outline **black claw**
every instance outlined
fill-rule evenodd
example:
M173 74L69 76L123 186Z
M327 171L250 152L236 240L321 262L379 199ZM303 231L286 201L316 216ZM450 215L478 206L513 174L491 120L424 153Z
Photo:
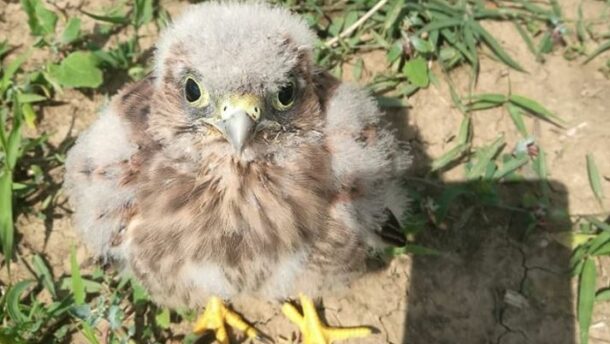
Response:
M388 244L400 247L406 245L406 239L404 234L401 229L400 223L390 209L385 209L387 216L388 214L388 219L381 229L378 233L382 240Z

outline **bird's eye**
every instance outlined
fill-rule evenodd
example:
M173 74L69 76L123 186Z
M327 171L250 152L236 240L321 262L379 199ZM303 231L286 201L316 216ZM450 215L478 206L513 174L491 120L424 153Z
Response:
M288 109L293 106L295 101L296 95L296 80L292 77L291 80L285 85L280 88L272 100L272 104L275 109L280 111L284 111Z
M188 77L185 83L185 87L184 91L186 100L192 105L196 107L202 107L207 105L208 101L208 97L206 92L200 87L199 83L192 78Z

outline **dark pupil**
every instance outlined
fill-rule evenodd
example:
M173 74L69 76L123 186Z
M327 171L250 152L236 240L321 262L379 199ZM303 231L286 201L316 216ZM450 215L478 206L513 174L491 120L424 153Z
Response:
M199 88L196 82L193 80L189 78L186 82L185 89L186 98L189 102L193 102L197 100L201 97L201 93Z
M285 106L290 104L293 100L294 96L294 86L291 82L291 84L285 86L281 88L278 94L278 99L281 104Z

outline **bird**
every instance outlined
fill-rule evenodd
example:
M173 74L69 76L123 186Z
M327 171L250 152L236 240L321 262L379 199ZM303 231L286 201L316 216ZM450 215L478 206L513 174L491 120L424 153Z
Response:
M409 201L403 179L413 161L408 143L400 140L371 95L361 87L340 81L313 61L316 36L301 17L280 6L259 2L228 1L198 3L190 6L161 33L154 52L152 72L144 78L124 87L104 106L96 120L80 134L66 158L65 190L74 209L74 227L93 255L133 275L146 288L154 302L165 307L206 309L193 326L197 334L213 330L219 343L228 344L227 325L244 332L248 338L264 336L229 307L231 299L243 295L283 302L282 312L299 327L305 344L326 344L340 339L370 335L369 327L331 328L320 320L313 300L346 286L366 272L367 258L391 244L405 244L401 224L408 215ZM292 303L301 302L302 314Z

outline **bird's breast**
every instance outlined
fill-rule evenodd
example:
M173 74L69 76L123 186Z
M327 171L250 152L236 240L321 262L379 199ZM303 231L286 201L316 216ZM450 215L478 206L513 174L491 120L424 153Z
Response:
M223 278L215 281L225 281L232 288L222 287L227 290L252 290L264 288L272 279L280 279L275 285L286 284L273 273L277 271L295 271L306 260L305 255L327 220L328 196L324 165L318 166L310 161L282 166L253 162L244 165L228 159L210 162L198 171L187 171L174 164L161 165L144 178L138 196L142 211L138 225L130 233L133 256L138 265L150 275L162 275L164 271L175 276L192 276L194 271L211 271L210 275L222 274ZM202 284L191 279L179 283Z

